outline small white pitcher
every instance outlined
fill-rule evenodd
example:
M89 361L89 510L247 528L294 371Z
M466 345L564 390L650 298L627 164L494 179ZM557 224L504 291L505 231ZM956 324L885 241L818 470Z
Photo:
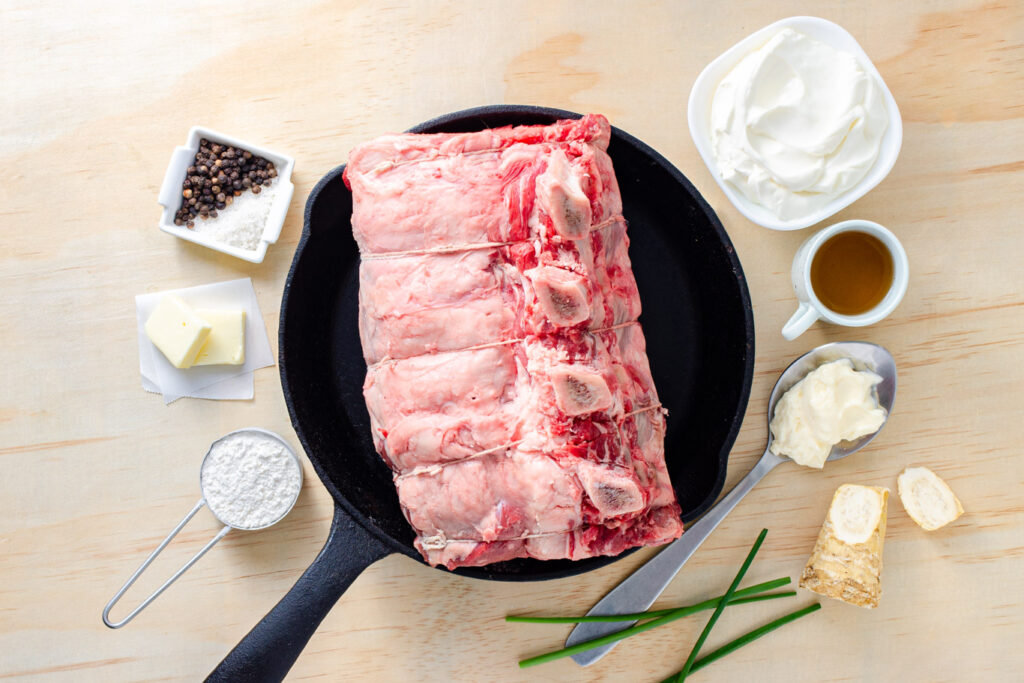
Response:
M786 340L793 340L803 333L819 318L836 325L859 327L877 323L889 315L897 306L904 296L908 285L909 267L906 253L902 245L893 233L879 224L869 221L856 219L841 222L819 231L805 241L798 250L793 261L791 273L794 290L799 302L798 309L783 327L782 334ZM828 239L840 232L855 231L875 236L889 250L893 265L893 281L885 297L873 309L858 315L841 315L827 308L814 293L811 282L811 265L818 250Z

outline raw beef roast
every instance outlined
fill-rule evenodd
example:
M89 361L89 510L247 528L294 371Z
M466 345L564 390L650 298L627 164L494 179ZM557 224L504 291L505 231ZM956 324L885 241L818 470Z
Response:
M354 196L353 231L361 252L359 329L368 369L364 390L376 447L392 470L403 511L417 534L416 545L428 562L452 567L482 565L519 557L576 559L617 553L634 546L663 544L681 535L680 511L664 464L664 416L652 380L638 318L640 303L627 251L628 243L619 190L607 149L611 128L602 116L591 115L546 126L512 127L465 134L388 135L353 150L344 177Z

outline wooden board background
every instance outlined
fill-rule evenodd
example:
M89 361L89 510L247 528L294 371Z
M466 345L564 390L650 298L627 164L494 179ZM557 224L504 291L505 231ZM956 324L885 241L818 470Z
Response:
M779 468L745 500L686 567L659 604L680 603L721 591L762 525L772 530L750 580L799 574L835 486L846 481L893 486L905 464L927 464L949 480L969 512L949 529L926 535L891 501L881 608L869 612L826 600L822 611L702 671L694 680L1010 680L1024 670L1023 531L1024 298L1021 217L1024 213L1024 6L1011 2L461 2L35 3L7 0L0 10L0 162L0 386L0 679L103 680L198 680L265 613L314 557L327 533L332 503L307 464L305 492L291 516L269 532L233 533L128 628L110 632L99 621L103 603L198 497L197 469L208 443L225 432L248 424L293 436L275 368L258 371L255 401L182 400L169 406L140 389L134 327L134 294L249 276L255 282L268 330L275 341L281 288L299 234L303 202L314 183L358 142L450 111L487 103L527 103L603 113L675 162L706 196L730 232L749 278L757 325L756 374L747 418L730 461L729 486L753 464L764 443L766 397L777 374L794 357L826 340L867 339L887 345L899 359L900 389L893 420L868 450L818 473L791 466ZM730 206L700 161L686 129L685 103L701 67L733 43L771 21L794 14L817 14L846 26L870 54L896 97L905 121L903 153L881 186L834 218L871 218L895 230L909 253L913 278L905 301L889 320L857 331L818 325L795 342L784 342L778 331L795 306L788 276L790 258L811 231L778 234L750 224ZM452 577L397 556L381 561L358 579L320 628L292 672L292 680L654 681L678 669L705 619L686 620L637 638L589 670L564 662L520 673L515 660L559 646L569 628L504 624L509 612L581 612L649 557L646 550L586 576L540 584L502 584ZM156 196L170 152L194 123L208 126L294 154L296 192L281 240L256 267L158 232ZM137 600L212 534L217 523L204 511L126 599ZM713 646L813 597L805 593L788 604L770 603L728 610L708 643Z

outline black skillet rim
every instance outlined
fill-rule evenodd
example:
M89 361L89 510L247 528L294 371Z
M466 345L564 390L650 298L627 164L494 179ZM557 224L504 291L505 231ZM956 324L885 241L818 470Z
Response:
M703 197L692 184L675 166L647 144L613 125L612 136L637 149L670 175L694 200L720 240L737 280L744 317L744 331L747 339L742 384L736 410L719 453L718 477L706 498L682 519L687 523L699 518L716 500L724 485L730 451L737 437L745 415L752 384L755 348L755 338L752 305L744 273L734 247L720 220ZM345 163L334 168L322 177L310 192L304 207L303 226L284 285L279 316L278 345L278 363L283 395L293 427L307 457L321 481L334 500L352 519L387 546L424 564L422 558L408 547L382 532L344 497L326 474L318 457L311 457L309 443L298 420L287 375L285 321L291 283L302 253L311 235L310 223L313 206L322 189L344 172ZM571 111L532 105L503 105L480 106L441 115L410 128L407 132L420 132L459 120L497 114L528 114L552 117L556 120L581 118L581 114ZM602 567L637 550L633 548L614 556L590 558L586 565L535 575L517 575L489 572L486 567L467 567L450 571L443 567L434 567L443 571L473 578L499 581L550 580L572 576Z

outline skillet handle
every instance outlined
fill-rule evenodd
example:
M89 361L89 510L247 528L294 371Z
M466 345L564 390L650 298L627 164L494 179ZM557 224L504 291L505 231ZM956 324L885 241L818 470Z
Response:
M321 552L289 591L277 604L239 643L207 677L207 682L238 681L282 681L323 619L352 582L370 565L394 551L353 520L341 507L336 505L330 534Z

